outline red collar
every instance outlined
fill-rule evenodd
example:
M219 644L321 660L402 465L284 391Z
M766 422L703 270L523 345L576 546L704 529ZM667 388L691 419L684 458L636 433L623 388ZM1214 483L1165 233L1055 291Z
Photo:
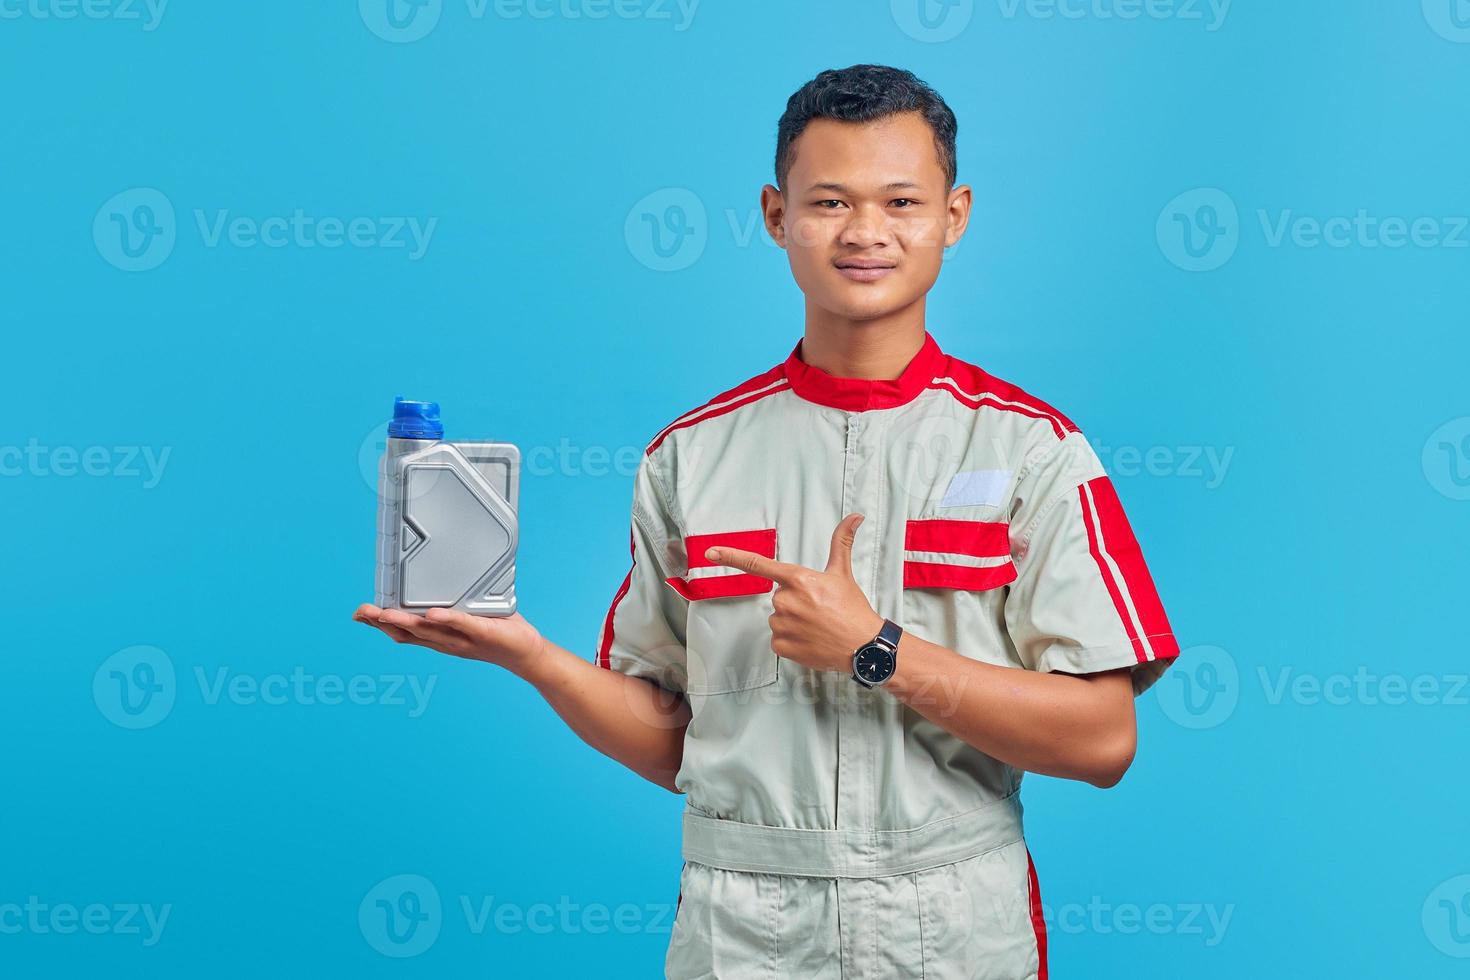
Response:
M897 379L877 380L839 377L804 362L801 358L802 341L798 342L782 366L795 394L807 400L829 407L850 411L863 411L898 407L917 397L941 371L947 357L926 329L922 346Z

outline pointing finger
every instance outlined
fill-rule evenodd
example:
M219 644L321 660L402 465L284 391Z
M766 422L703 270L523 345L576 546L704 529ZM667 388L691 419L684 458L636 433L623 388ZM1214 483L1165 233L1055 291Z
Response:
M724 547L711 547L705 551L705 556L709 561L772 580L783 585L789 585L795 572L803 571L802 567L782 562L751 552L739 549Z

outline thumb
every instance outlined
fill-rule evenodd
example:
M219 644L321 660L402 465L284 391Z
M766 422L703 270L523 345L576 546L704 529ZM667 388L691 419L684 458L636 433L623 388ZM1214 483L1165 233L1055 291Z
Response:
M857 529L864 519L863 514L849 514L837 525L832 537L826 571L838 573L849 579L854 579L851 566L852 558L852 549Z

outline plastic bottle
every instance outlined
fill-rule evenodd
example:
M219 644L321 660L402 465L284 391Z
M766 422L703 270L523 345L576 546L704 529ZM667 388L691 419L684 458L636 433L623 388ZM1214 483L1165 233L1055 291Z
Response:
M385 452L380 462L377 549L376 605L420 613L432 607L454 608L480 616L508 616L515 612L514 565L518 536L517 510L520 456L517 446L508 443L444 441L438 403L410 401L397 397Z

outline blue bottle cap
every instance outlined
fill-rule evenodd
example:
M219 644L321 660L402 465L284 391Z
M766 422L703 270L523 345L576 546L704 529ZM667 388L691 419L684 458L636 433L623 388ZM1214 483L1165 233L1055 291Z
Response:
M438 403L406 400L401 396L396 396L394 406L394 414L388 428L388 437L397 438L438 440L443 438L444 430L440 417L440 409Z

